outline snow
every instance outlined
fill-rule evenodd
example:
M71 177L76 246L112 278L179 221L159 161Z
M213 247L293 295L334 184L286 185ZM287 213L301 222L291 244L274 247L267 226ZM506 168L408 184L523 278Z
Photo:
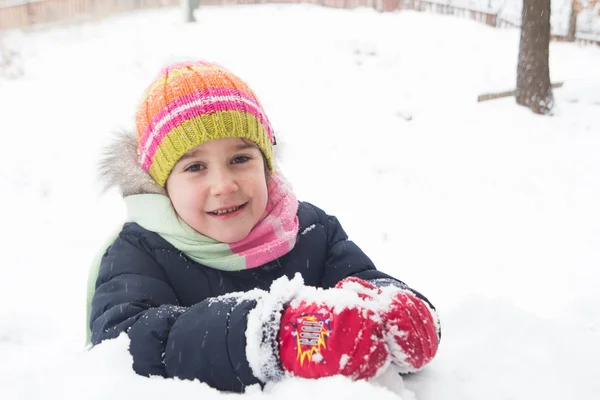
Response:
M443 333L439 355L426 370L402 380L390 370L375 383L351 382L341 377L312 381L287 379L264 389L253 388L244 396L257 399L304 398L309 393L351 399L457 400L478 399L596 399L600 393L600 295L598 288L600 253L600 77L600 48L551 43L551 81L565 81L564 87L554 91L557 106L553 117L541 117L515 105L514 97L476 104L477 94L514 88L519 31L495 29L467 20L413 12L379 13L368 9L338 10L305 5L200 7L195 24L181 24L179 8L148 11L82 24L28 32L4 32L3 43L19 52L24 76L11 79L0 74L0 129L4 151L0 161L0 226L4 227L0 295L0 399L81 398L199 398L220 400L228 396L197 382L137 377L131 369L125 336L85 352L85 292L88 266L98 247L124 217L124 207L115 191L102 196L95 175L97 159L112 130L132 127L134 109L143 89L167 60L180 57L197 57L219 62L245 79L255 89L276 130L281 168L299 196L338 216L348 234L380 267L428 296L439 310Z
M313 224L309 226L303 230L303 231L299 234L304 235L308 233L316 227L316 226L317 225Z

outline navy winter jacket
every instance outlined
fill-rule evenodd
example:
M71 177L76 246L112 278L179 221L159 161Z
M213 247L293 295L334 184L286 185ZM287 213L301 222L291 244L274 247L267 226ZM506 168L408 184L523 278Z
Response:
M300 228L296 244L292 251L276 260L260 267L239 271L222 271L201 265L190 259L158 235L134 223L125 224L117 239L107 250L102 259L91 309L90 325L93 345L126 331L131 341L130 350L133 357L133 368L138 374L197 379L219 390L242 392L246 386L261 383L255 376L246 357L246 339L247 315L256 306L256 301L215 297L236 292L244 292L256 288L268 290L273 281L283 276L291 278L297 273L301 274L306 285L329 289L346 277L353 276L367 280L394 279L375 269L371 260L348 238L337 219L308 203L300 202L298 212Z

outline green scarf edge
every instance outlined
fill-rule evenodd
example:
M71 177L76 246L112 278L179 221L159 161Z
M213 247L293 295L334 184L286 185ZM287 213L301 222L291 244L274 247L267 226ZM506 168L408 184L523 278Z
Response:
M246 268L245 258L231 252L228 245L205 236L196 231L177 216L168 197L163 195L155 194L141 194L124 197L127 213L126 222L136 222L145 229L155 232L179 250L198 263L217 269L229 271L238 271ZM93 258L88 273L86 301L86 338L85 347L88 349L92 347L91 340L91 305L102 258L108 249L118 237L122 227L113 232L106 240ZM199 242L205 245L201 253L197 252ZM207 257L202 255L217 253L218 257ZM207 248L212 251L206 252ZM228 251L230 255L225 255Z

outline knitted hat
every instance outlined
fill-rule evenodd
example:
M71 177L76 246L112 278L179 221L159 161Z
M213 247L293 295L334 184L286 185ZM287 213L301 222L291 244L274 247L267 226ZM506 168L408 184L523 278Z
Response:
M137 111L136 118L139 159L140 165L154 180L159 186L163 187L171 171L179 159L190 150L207 141L223 138L243 138L254 142L262 152L266 160L269 171L273 172L273 151L272 147L275 142L271 125L256 95L243 81L222 67L211 63L200 61L196 62L179 62L165 67L146 91Z

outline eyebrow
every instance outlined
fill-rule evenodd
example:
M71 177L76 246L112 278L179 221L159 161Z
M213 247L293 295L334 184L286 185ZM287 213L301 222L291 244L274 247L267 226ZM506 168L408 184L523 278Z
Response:
M238 151L247 149L252 148L257 148L257 146L253 143L248 143L244 142L235 146L235 150Z
M254 143L250 143L242 142L242 143L235 145L232 149L235 151L239 151L257 147ZM192 158L198 155L198 153L202 153L204 152L200 149L194 149L183 155L180 159L180 161L185 159Z

